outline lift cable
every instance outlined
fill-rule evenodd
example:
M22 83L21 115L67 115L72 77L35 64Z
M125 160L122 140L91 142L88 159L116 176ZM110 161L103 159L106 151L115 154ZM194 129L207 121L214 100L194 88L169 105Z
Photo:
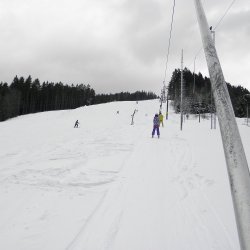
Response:
M165 84L166 77L167 73L168 65L170 50L171 39L172 37L173 23L174 19L175 7L175 0L174 0L173 4L172 13L171 23L169 37L168 46L167 57L165 70L163 84Z
M222 22L225 17L233 5L236 1L237 0L233 0L228 7L221 18L219 20L215 26L214 30L216 30ZM194 58L195 59L197 58L202 50L202 46L197 52ZM188 68L194 63L192 62L189 66Z

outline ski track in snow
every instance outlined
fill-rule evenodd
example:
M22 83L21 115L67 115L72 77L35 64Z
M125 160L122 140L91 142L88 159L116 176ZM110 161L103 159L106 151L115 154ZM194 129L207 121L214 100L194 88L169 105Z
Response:
M204 185L209 186L213 184L213 180L207 180L202 176L195 172L196 165L194 165L192 152L188 143L184 140L177 137L167 138L169 142L164 144L164 148L158 144L156 148L151 148L154 146L146 140L138 144L134 152L131 154L124 167L127 171L120 174L124 179L133 178L139 180L141 175L147 171L144 169L154 163L155 157L161 155L158 151L163 151L162 149L172 152L167 155L169 170L172 176L177 176L172 180L176 185L177 196L180 196L175 200L175 204L168 204L172 207L178 208L177 210L182 216L182 222L186 222L188 226L193 225L197 228L193 231L193 235L203 234L203 238L197 245L197 249L201 249L205 242L210 243L211 249L234 249L232 245L226 229L216 215L214 211L206 211L211 209L211 205L207 204L209 202L202 196L198 196L199 202L193 197L196 189L200 189ZM118 181L119 186L113 186L108 194L91 216L91 220L85 228L79 232L76 238L66 250L95 249L155 249L155 245L150 247L147 240L152 235L148 234L142 235L144 240L139 242L137 246L127 245L126 242L130 240L135 244L135 239L131 240L132 234L124 243L121 239L122 244L115 244L117 234L124 229L120 224L122 220L136 224L135 220L141 215L135 214L133 221L131 221L130 214L126 215L125 207L124 203L132 203L133 198L134 186L132 193L128 183L122 179ZM158 241L157 249L168 249L168 244L164 245L167 236L163 235ZM142 199L144 193L140 193L138 203L133 203L132 210L141 210L140 198ZM211 231L207 226L210 220L214 220L217 230L216 232ZM145 159L151 163L147 165L144 160L140 163L134 164L135 159L144 159L145 152L148 157ZM221 242L220 236L223 234L229 243ZM192 202L190 207L184 200L188 197ZM151 179L149 179L143 184L150 186ZM169 224L162 221L163 227L169 227ZM180 240L180 236L176 233L175 240ZM200 206L201 199L206 206ZM160 218L157 218L155 223L159 223ZM136 171L131 169L141 167ZM157 197L157 192L151 194ZM128 233L126 227L124 235ZM132 172L134 176L129 176ZM153 185L149 188L154 189ZM100 227L100 221L103 223ZM152 155L151 160L149 155ZM160 181L160 176L157 176Z
M152 116L159 106L158 101L147 101L136 105L132 102L114 103L69 111L51 112L9 120L9 126L21 126L36 118L44 122L44 129L35 128L34 138L27 139L27 145L23 146L23 142L29 135L28 127L13 145L7 141L7 147L0 151L1 162L0 177L1 196L0 211L3 215L0 225L0 248L7 250L17 249L24 250L43 249L60 250L164 250L168 249L189 250L239 250L236 231L227 228L227 223L214 206L208 191L216 186L216 180L206 175L196 156L194 145L178 129L179 117L171 112L169 121L165 121L165 127L161 129L161 138L150 138ZM92 117L93 121L80 122L80 127L67 134L75 116L80 117ZM55 116L54 121L64 125L58 132L44 121ZM130 126L130 116L135 107L139 110L135 117L135 126ZM46 136L36 136L46 129ZM120 111L119 117L114 111L118 106ZM16 241L7 240L16 234ZM224 207L229 210L232 215L232 207ZM231 224L235 227L235 221L231 218ZM3 129L8 132L7 122Z
M177 176L172 180L178 184L178 189L181 201L183 202L180 203L182 211L185 211L186 214L185 219L188 219L198 225L198 230L204 232L201 234L205 237L206 241L212 243L211 249L234 249L234 245L231 240L227 230L219 218L206 196L202 190L204 186L208 187L214 184L214 181L207 179L203 176L196 172L197 167L194 161L193 153L187 141L181 139L176 136L171 142L171 151L175 158L174 163L171 168L173 176ZM215 231L211 230L208 226L210 220L213 220L217 230ZM221 241L221 235L224 235L228 242L225 243ZM190 202L184 202L189 198ZM197 249L201 249L198 246ZM203 203L205 205L200 205ZM202 247L202 242L200 242Z
M113 184L107 192L104 197L101 201L97 206L94 211L91 215L91 220L88 220L79 231L73 241L69 245L65 250L89 249L102 249L106 250L110 249L116 235L119 229L119 225L123 212L123 208L124 184L126 177L124 174L128 167L130 168L133 166L129 163L135 154L136 156L136 149L127 156L125 161L121 165L121 171L119 172L119 176L116 180L116 183ZM141 140L140 136L136 135L138 136L133 140ZM100 225L100 220L102 222ZM138 134L141 135L141 132Z
M181 181L181 185L187 190L193 190L195 195L191 196L191 203L196 205L189 208L191 214L200 222L200 225L204 232L207 237L210 237L209 242L214 240L214 244L212 249L235 249L238 247L233 242L227 228L220 218L213 205L209 200L206 194L205 189L210 187L214 185L215 181L212 179L208 179L204 176L200 175L199 173L195 171L198 167L193 161L194 157L192 152L189 152L185 157L192 157L191 162L191 167L189 170L188 176L186 178L186 182ZM216 230L212 230L212 229L208 227L210 221L213 221L213 226L215 226ZM221 235L225 236L226 241L224 243L221 239ZM187 145L186 148L190 148L190 145ZM201 200L204 205L201 207ZM189 191L186 191L187 195L189 194ZM186 171L185 167L184 169L185 173ZM199 214L203 214L200 217Z

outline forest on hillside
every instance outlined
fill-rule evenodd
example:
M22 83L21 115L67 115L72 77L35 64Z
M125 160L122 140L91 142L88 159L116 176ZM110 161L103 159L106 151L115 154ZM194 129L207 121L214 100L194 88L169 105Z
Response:
M183 86L183 112L188 114L207 113L214 113L215 109L214 98L211 98L211 86L210 79L200 73L194 75L189 69L185 68L183 71L183 77L184 81ZM228 90L236 117L246 117L247 111L246 99L243 99L245 95L250 93L247 89L240 86L234 86L229 83L227 83ZM175 69L173 73L170 81L168 87L168 91L169 99L173 100L173 105L176 112L180 112L180 103L181 95L180 97L181 89L181 69Z
M50 82L46 82L40 83L39 79L32 80L31 76L29 76L25 79L24 77L15 77L11 84L0 82L0 122L16 116L32 113L55 110L74 109L82 106L103 103L114 101L133 101L153 99L158 98L153 92L138 91L134 93L124 92L113 94L96 94L94 89L90 87L90 85L79 84L75 85L66 85L61 82L56 83Z
M154 99L158 96L152 92L141 91L137 91L133 93L125 92L110 94L96 94L94 89L88 84L82 84L70 85L59 82L46 82L40 83L39 79L32 80L31 75L26 78L16 76L10 84L1 82L0 85L0 122L16 116L32 113L55 110L73 109L83 106L103 103L115 101L133 101ZM184 113L196 114L201 113L215 112L215 107L213 98L211 98L211 88L210 79L200 73L194 75L189 69L185 68L183 72L184 79L183 100ZM241 86L234 86L227 82L228 89L236 117L246 117L247 112L246 107L246 100L242 97L250 92ZM181 69L175 69L168 86L168 97L173 101L173 105L176 112L180 112L180 89Z

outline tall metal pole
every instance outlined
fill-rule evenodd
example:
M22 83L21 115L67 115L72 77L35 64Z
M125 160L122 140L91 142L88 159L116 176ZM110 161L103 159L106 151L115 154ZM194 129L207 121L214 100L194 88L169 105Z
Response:
M214 129L216 129L216 109L214 106ZM215 30L212 30L212 26L211 28L211 32L214 44L215 47Z
M209 29L206 17L200 0L194 0L196 8L198 21L202 38L205 53L211 81L216 107L220 128L228 172L235 215L239 238L240 245L242 250L250 250L250 175L246 157L236 121L230 98L223 74L217 54Z
M211 129L213 129L213 120L212 107L212 95L213 97L212 90L212 85L211 83L210 95L211 93L210 100L211 103L210 106L211 104L210 108L211 122Z
M248 102L247 105L247 127L248 125L248 117L249 119L248 112Z
M215 46L215 30L211 30L211 32L214 44Z
M183 124L183 50L182 48L181 57L181 94L180 109L181 121L181 125L180 129L182 130Z
M163 94L161 90L160 104L161 102L160 107L160 112L162 108L163 97Z
M248 99L247 98L250 98L250 94L246 94L243 97L244 100L246 101L247 104L247 110L246 110L247 111L247 126L248 126L249 110L248 110ZM246 98L246 97L248 97Z
M195 92L195 82L196 78L195 80L195 74L196 68L195 67L196 67L195 63L196 59L196 57L195 55L194 61L194 73L193 86L193 95Z
M168 100L169 97L167 92L167 100L166 113L166 120L168 120L168 105L169 107L168 103L169 99Z

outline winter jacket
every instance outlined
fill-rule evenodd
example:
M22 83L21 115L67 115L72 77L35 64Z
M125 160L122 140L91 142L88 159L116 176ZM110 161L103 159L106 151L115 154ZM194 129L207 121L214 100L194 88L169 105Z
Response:
M153 120L154 127L155 126L159 126L160 124L160 122L159 117L155 116Z

